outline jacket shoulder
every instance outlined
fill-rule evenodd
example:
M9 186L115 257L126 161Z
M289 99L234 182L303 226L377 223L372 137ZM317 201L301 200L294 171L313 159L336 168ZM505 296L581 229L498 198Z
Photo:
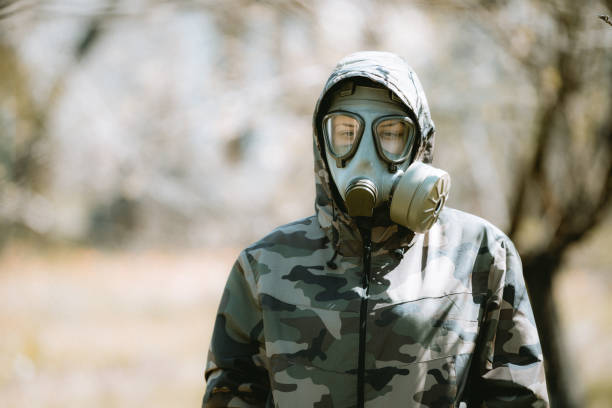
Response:
M266 248L271 248L280 246L296 248L318 248L322 241L327 241L325 234L318 222L316 216L310 216L278 227L273 230L262 238L246 248L244 252L251 252Z
M469 241L473 242L478 241L489 244L500 243L504 246L508 245L514 247L508 236L496 226L484 219L478 216L459 210L452 208L445 208L440 215L438 222L441 229L448 235L459 235L463 238L462 241Z
M249 267L254 270L256 275L264 274L268 268L274 265L287 262L297 262L297 260L312 257L313 253L320 250L328 249L330 245L330 241L319 224L316 216L311 216L277 227L269 233L243 250L240 256L244 262L248 263Z
M489 294L501 289L505 285L512 285L519 289L524 287L520 257L514 245L507 235L491 223L477 216L454 209L449 209L441 214L438 225L439 233L434 240L442 243L443 250L452 253L457 265L461 264L460 259L470 258L470 267L465 269L471 276L472 284L475 292L480 293L488 292Z

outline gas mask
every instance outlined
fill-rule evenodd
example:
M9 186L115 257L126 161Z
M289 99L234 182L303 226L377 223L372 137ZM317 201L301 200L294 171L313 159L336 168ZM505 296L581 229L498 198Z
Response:
M328 111L321 123L326 145L326 157L332 177L351 217L372 217L375 208L385 205L389 206L391 220L415 232L424 233L435 223L446 201L450 187L450 177L446 172L420 162L412 162L418 135L417 125L407 114L407 108L389 89L361 86L348 81L339 90L333 94Z

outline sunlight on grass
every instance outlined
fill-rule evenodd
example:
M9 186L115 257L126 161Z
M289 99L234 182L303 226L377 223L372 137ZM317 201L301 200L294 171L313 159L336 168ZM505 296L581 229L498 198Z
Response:
M215 313L225 280L237 251L229 250L180 253L147 252L137 253L108 253L85 249L64 249L52 252L21 247L11 247L6 250L0 259L0 327L3 334L0 338L0 399L3 407L123 407L146 406L150 407L199 406L204 387L202 374Z

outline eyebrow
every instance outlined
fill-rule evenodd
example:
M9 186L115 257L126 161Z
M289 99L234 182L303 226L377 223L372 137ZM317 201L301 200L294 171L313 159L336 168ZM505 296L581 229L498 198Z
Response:
M398 122L385 124L384 122L378 126L385 128L383 127L392 127L397 125L402 124L402 122Z

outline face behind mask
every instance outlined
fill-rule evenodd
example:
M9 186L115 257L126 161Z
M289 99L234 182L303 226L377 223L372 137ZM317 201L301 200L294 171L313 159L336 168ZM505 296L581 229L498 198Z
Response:
M327 115L323 117L322 128L326 146L326 156L332 177L351 217L370 217L376 207L389 205L391 220L416 232L425 232L431 227L438 217L448 196L450 177L446 172L420 162L411 163L418 132L415 124L407 114L405 106L387 89L354 85L349 81L333 95Z

